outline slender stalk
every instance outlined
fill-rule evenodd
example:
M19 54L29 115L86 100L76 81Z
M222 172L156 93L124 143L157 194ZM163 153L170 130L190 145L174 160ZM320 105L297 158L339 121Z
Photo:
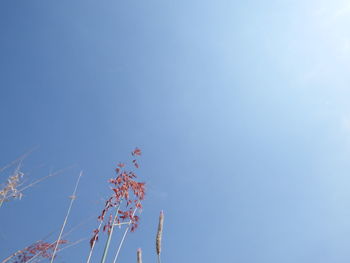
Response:
M67 222L72 206L75 199L76 194L80 179L82 175L82 173L81 171L76 182L76 183L72 196L74 197L72 198L71 199L70 204L65 218L59 235L57 240L56 243L51 259L50 263L53 263L55 257L56 251L58 247L59 243L60 240Z
M50 173L49 175L42 177L31 183L25 186L18 191L22 192L28 188L29 188L49 178L57 175L71 168L72 167L67 167L69 168L65 168L57 171L53 173Z
M125 239L127 233L130 227L130 225L132 221L133 220L129 220L128 225L128 226L125 230L122 238L117 250L115 257L113 261L113 263L116 263L118 257L122 246ZM136 207L132 215L133 216L134 216L137 210L137 209Z
M89 239L87 238L84 238L80 239L63 247L57 250L57 253L62 251L68 248L76 245L82 242L83 241Z
M94 247L95 247L96 241L96 239L93 243L89 253L89 255L86 263L89 263L91 259ZM102 225L103 221L101 220L99 226L98 225L98 230L99 232Z
M120 201L115 213L112 223L110 231L108 235L108 237L105 246L103 254L101 261L101 263L105 263L107 256L110 244L114 229L115 223L116 219L117 221L118 213L121 203L121 201Z

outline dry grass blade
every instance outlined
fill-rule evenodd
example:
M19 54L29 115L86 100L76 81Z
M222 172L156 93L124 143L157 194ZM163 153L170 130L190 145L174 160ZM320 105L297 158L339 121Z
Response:
M34 186L35 185L49 178L60 174L64 172L65 171L66 171L73 167L71 165L70 167L64 168L57 171L53 173L50 173L49 175L42 177L35 181L25 186L18 191L22 192L27 189Z
M90 263L91 258L93 253L94 248L96 244L96 239L92 244L92 245L89 252L88 258L86 263ZM102 226L103 222L103 221L100 221L99 225L97 229L98 229L99 232Z
M80 181L81 175L82 177L82 172L80 172L80 173L76 182L76 183L72 196L74 196L74 198L71 198L70 204L63 224L58 238L56 244L55 248L52 255L50 263L52 263L54 260L55 256L58 246L59 243L65 227L71 210L73 203L74 202L77 190Z
M164 218L164 214L162 210L160 213L158 227L156 238L156 252L158 256L158 262L160 263L161 245L163 229Z

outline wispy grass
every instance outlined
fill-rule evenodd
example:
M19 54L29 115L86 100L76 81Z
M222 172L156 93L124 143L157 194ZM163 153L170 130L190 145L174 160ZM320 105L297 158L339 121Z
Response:
M11 197L13 198L17 198L21 199L22 195L22 193L18 188L21 184L21 180L24 175L24 173L20 171L21 165L22 165L22 161L20 161L14 171L9 177L6 184L0 189L0 207L1 207L5 200L6 200Z
M10 201L14 199L21 199L23 196L23 192L28 189L54 176L58 175L72 167L65 168L49 174L38 179L28 184L24 183L23 179L26 174L21 170L23 157L15 162L17 165L12 174L8 177L7 182L0 186L0 209L4 202ZM11 167L7 164L7 168Z
M20 156L16 159L7 164L0 168L0 174L4 171L13 166L16 164L20 163L26 158L34 151L39 147L35 147L26 152L22 155Z

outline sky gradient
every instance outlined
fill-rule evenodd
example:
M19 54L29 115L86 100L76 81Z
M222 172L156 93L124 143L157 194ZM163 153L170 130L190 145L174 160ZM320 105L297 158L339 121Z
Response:
M348 1L286 1L231 1L227 0L129 1L43 1L1 1L0 6L0 119L0 167L33 147L38 147L24 162L23 169L31 180L65 167L74 166L60 175L28 190L22 200L6 204L0 210L0 259L55 231L53 239L63 221L76 178L80 170L84 172L69 222L69 227L86 222L67 238L73 240L89 237L98 224L95 220L110 192L107 180L113 176L113 170L118 162L131 160L130 153L137 146L143 150L138 176L147 183L147 193L139 229L128 237L121 255L121 262L136 261L136 248L143 248L144 262L155 262L155 237L159 211L163 209L165 215L162 259L164 263L192 262L287 263L344 263L350 261L350 73L350 5ZM57 262L75 263L86 261L89 246L87 241L58 255ZM98 244L99 253L103 246L102 240ZM93 262L100 262L97 253Z

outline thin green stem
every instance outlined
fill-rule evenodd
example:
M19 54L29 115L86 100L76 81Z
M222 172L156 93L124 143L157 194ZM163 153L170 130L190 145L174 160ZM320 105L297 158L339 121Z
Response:
M108 237L105 246L103 254L101 261L101 263L105 263L107 256L110 244L114 229L115 223L118 217L118 213L121 203L121 201L120 201L115 213L112 223L110 231L108 235Z
M128 226L125 230L122 238L117 250L113 263L116 263L118 257L122 246L125 239L127 233L130 227L130 225L132 221L133 220L129 220L128 225ZM137 210L137 208L135 208L134 213L133 211L132 217L134 216Z

